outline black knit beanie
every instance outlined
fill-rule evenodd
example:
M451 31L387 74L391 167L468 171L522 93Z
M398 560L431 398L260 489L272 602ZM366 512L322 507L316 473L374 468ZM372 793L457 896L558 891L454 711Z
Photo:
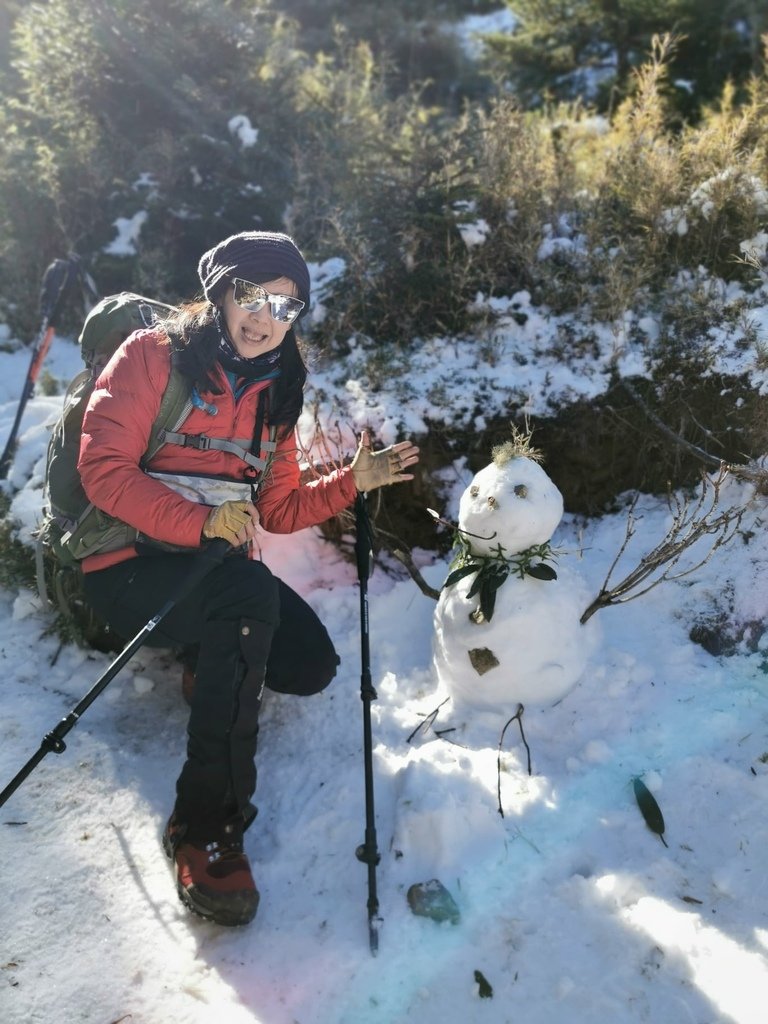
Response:
M298 289L298 296L305 304L305 312L310 300L310 280L307 265L299 249L288 235L276 232L253 231L243 232L229 237L202 255L198 265L198 273L206 298L213 302L220 298L228 283L236 277L255 282L286 277L295 283Z

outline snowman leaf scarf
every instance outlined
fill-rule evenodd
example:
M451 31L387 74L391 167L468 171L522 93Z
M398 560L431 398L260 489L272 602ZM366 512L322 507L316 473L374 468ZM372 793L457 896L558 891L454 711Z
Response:
M497 591L512 572L521 579L528 575L543 582L557 579L556 571L545 561L555 559L555 554L549 542L535 545L509 556L505 554L505 548L499 543L489 555L479 555L473 552L469 541L456 526L455 531L455 546L459 548L450 565L451 570L442 587L446 588L473 574L477 574L466 596L467 600L479 597L479 607L469 615L477 623L490 622L494 613Z

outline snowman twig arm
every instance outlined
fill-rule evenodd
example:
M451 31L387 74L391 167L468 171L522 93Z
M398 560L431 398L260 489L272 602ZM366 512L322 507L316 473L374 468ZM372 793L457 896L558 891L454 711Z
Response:
M391 549L392 555L402 563L422 593L436 601L439 599L440 592L428 584L415 564L410 552L399 546Z
M598 594L579 619L583 625L600 608L623 603L641 596L662 582L679 579L697 570L709 560L717 549L730 541L737 531L749 503L728 508L715 515L722 486L728 474L728 468L723 465L715 478L702 473L702 491L695 506L674 497L673 522L663 539L618 583L610 585L611 576L635 531L634 502L631 507L625 538ZM706 555L692 564L672 573L684 552L706 535L715 535ZM636 589L647 582L647 587Z

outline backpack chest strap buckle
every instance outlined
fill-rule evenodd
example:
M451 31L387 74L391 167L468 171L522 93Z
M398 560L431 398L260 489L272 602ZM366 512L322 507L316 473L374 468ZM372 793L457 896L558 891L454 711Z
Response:
M247 464L260 472L264 470L276 446L275 442L269 441L262 442L262 459L250 452L245 446L246 442L240 443L236 440L217 438L212 438L204 434L188 434L164 430L157 435L162 444L169 443L184 447L189 447L202 451L216 450L226 452L234 455Z
M169 442L184 447L190 447L202 451L210 450L212 446L210 437L204 434L189 434L167 431L162 431L162 439L165 443Z

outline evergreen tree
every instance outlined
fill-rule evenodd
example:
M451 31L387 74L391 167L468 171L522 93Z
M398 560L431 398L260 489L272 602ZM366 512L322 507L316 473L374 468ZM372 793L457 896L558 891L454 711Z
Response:
M298 174L291 215L319 254L344 258L346 272L336 296L328 303L327 335L345 340L352 334L367 335L378 342L402 344L436 330L454 330L467 319L466 249L459 235L453 204L467 198L469 155L464 148L454 118L446 123L422 104L418 95L390 96L380 67L366 44L342 47L334 62L320 55L299 84L303 147L296 155Z
M740 86L759 68L761 55L760 35L768 28L768 14L763 0L506 0L521 22L513 36L488 36L486 41L495 67L505 75L525 105L540 105L548 99L565 100L581 98L605 108L613 108L629 89L631 71L643 62L650 50L653 36L670 33L679 37L670 70L671 89L678 109L686 117L695 114L700 104L718 96L728 78Z

